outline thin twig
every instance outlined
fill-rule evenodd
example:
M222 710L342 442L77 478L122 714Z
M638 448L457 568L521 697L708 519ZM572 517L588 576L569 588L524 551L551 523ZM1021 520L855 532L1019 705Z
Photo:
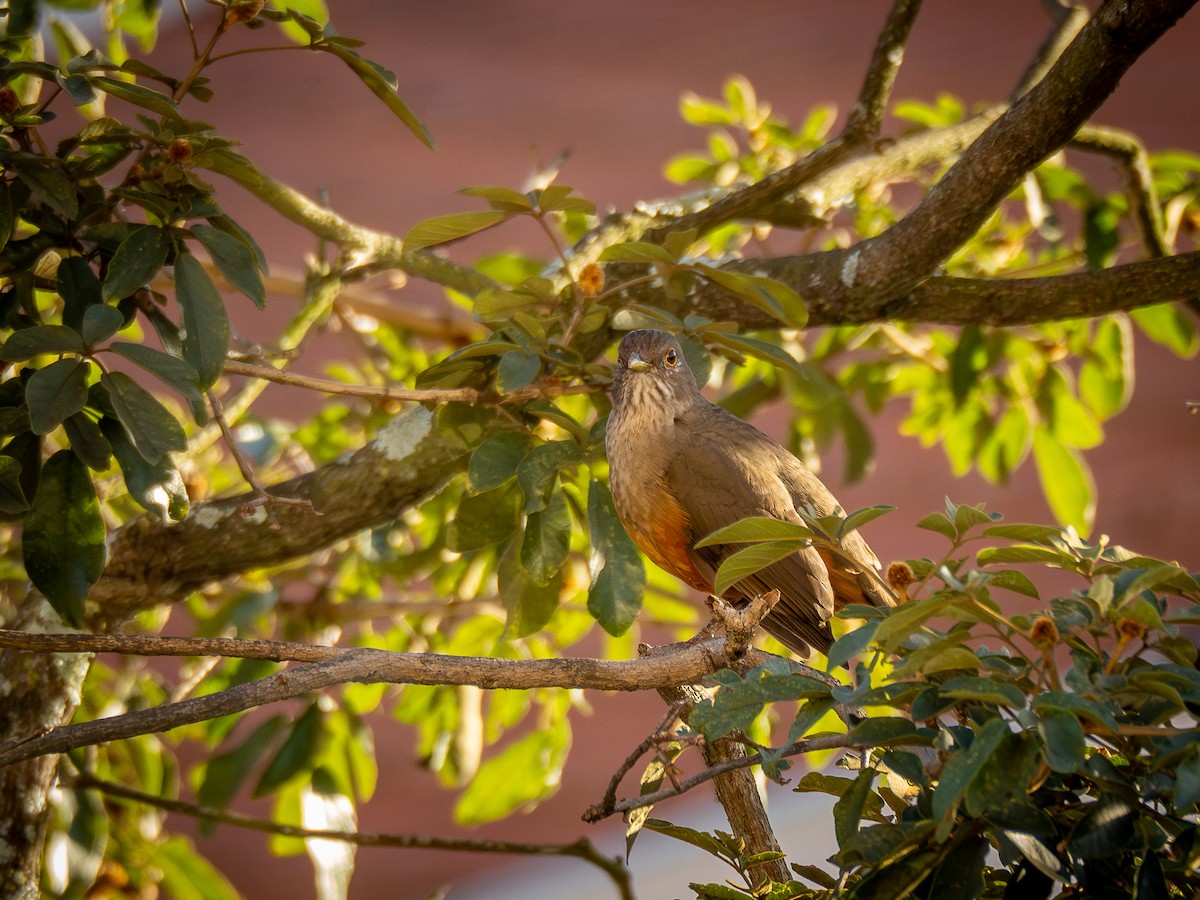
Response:
M569 856L583 860L600 868L614 881L622 900L634 900L629 870L618 859L606 856L584 837L570 844L538 844L480 839L452 838L371 832L351 832L305 828L150 794L121 784L99 778L88 772L80 772L68 782L72 787L96 790L111 798L147 805L173 813L262 832L296 838L338 841L363 846L525 855Z
M602 809L612 810L617 802L616 793L621 782L636 763L660 738L660 737L680 715L682 710L687 706L687 701L681 700L670 705L666 714L657 727L638 744L628 755L612 776L602 802Z
M314 390L329 394L355 396L377 399L439 403L458 402L473 404L519 404L536 399L596 392L603 389L603 385L593 384L554 385L548 384L536 385L503 394L471 388L443 389L415 389L387 386L356 385L283 371L270 366L259 366L228 359L223 367L226 374L252 377L286 385Z
M1149 156L1143 144L1135 135L1118 129L1099 126L1083 126L1071 141L1072 146L1110 156L1116 160L1122 171L1131 212L1145 251L1146 258L1160 258L1171 254L1171 248L1165 239L1159 201L1150 166Z
M311 508L311 501L301 498L277 497L269 493L258 478L252 467L241 451L224 416L221 404L212 389L205 391L214 418L218 424L226 444L244 479L251 488L251 495L246 502L255 505L268 502L289 504Z
M851 143L874 140L879 135L883 118L899 68L902 62L905 48L913 23L921 8L921 0L895 0L886 22L878 38L858 97L851 109L842 136Z
M1043 78L1088 21L1090 14L1086 7L1060 0L1047 0L1044 5L1055 20L1056 25L1021 78L1013 93L1013 101L1024 95Z

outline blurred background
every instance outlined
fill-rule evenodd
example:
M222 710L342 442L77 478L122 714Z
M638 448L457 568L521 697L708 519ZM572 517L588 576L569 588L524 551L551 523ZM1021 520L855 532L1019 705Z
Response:
M213 123L269 175L327 203L351 221L400 234L422 218L481 206L454 191L479 184L520 187L536 167L569 153L559 178L605 211L681 192L661 174L669 157L700 146L704 136L677 114L683 91L717 97L726 78L744 74L777 113L797 123L817 104L834 104L843 115L859 87L869 53L890 4L884 0L771 0L580 4L544 0L405 2L390 0L329 0L331 18L340 33L368 41L363 53L397 72L401 95L434 135L437 150L426 149L336 61L303 51L229 58L210 69L217 98L209 108L190 100L184 115ZM1100 489L1096 531L1128 546L1199 568L1200 418L1187 415L1185 402L1200 399L1196 365L1142 340L1133 403L1108 426L1105 444L1087 454ZM861 483L844 485L835 453L821 475L848 509L890 503L898 510L868 527L866 535L883 561L933 553L939 539L912 526L947 497L1003 512L1008 521L1051 521L1031 462L1004 489L952 474L943 454L896 433L905 410L894 408L876 420L877 465ZM948 91L971 105L1005 99L1052 25L1038 0L993 4L928 0L912 34L894 96L929 101ZM351 897L609 897L612 885L595 869L577 861L408 850L360 849ZM593 716L576 720L574 745L559 794L530 814L472 831L470 836L560 842L586 835L614 856L624 848L621 822L585 826L579 815L602 796L612 772L663 714L657 696L592 695ZM1200 147L1200 123L1193 100L1200 92L1200 21L1193 13L1135 65L1096 121L1137 132L1150 150ZM443 835L461 833L452 818L454 796L419 766L403 725L379 724L379 792L360 812L361 830ZM265 836L224 827L198 844L249 898L312 897L312 876L306 859L270 857ZM676 897L688 881L726 877L706 855L657 834L644 834L632 856L640 897ZM817 862L835 850L825 801L771 785L770 804L784 846L796 861ZM300 272L314 240L230 185L222 185L221 202L263 244L275 273ZM702 789L657 813L682 824L711 829L725 824L710 792ZM235 324L250 339L268 339L292 313L295 300L274 298L265 313L246 312ZM467 249L480 254L517 245L542 255L540 236L512 225L474 238ZM180 22L167 22L151 61L170 72L192 53ZM318 403L317 395L274 388L256 408L259 415L286 417L292 405ZM387 295L396 305L440 307L441 289L413 281ZM201 34L212 28L202 4L194 4ZM308 370L320 373L320 353L305 357ZM1094 170L1119 184L1101 160Z

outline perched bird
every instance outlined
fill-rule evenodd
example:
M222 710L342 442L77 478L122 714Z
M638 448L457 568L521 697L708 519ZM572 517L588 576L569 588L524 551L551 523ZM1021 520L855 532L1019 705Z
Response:
M817 477L787 450L759 430L703 398L676 338L658 329L629 332L620 343L612 390L613 409L607 425L606 445L614 504L626 531L653 562L695 588L711 594L720 561L746 545L721 545L698 548L694 545L711 532L747 517L771 517L803 525L799 511L811 507L818 517L836 512L838 502ZM737 583L725 596L737 602L778 589L781 598L761 624L791 650L803 656L812 648L825 653L832 642L829 620L835 610L851 602L893 606L894 598L872 578L869 568L879 569L878 559L857 531L842 540L842 553L835 557L826 548L810 545Z

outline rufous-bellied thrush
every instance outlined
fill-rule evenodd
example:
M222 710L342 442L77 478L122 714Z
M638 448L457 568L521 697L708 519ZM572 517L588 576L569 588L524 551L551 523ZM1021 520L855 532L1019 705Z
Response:
M818 517L832 514L840 508L832 494L802 462L761 431L703 398L676 338L658 329L629 332L620 343L612 390L613 410L608 422L606 442L612 494L618 515L633 541L658 565L698 590L711 594L720 562L745 545L694 546L707 534L748 517L771 517L803 525L800 510L810 509ZM856 530L844 538L836 555L828 548L811 544L739 582L724 595L737 602L778 589L781 597L761 624L792 651L806 656L810 647L826 653L833 639L828 620L844 604L894 605L894 598L872 577L880 562Z

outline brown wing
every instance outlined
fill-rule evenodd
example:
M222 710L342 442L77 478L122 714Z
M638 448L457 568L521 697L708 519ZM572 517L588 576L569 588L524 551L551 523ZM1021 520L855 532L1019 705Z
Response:
M778 476L786 451L750 425L715 407L694 411L675 431L680 438L667 469L667 482L689 521L692 544L714 530L750 516L766 516L799 523L790 492ZM799 655L807 655L809 645L824 653L832 640L828 622L833 610L834 592L819 552L809 546L738 583L728 596L745 598L777 589L782 597L763 623L766 630ZM742 545L724 545L691 550L698 569L714 573L723 559L740 549ZM718 428L709 418L714 416L720 419Z
M860 603L878 606L894 606L894 597L882 588L870 572L881 568L878 559L863 537L856 531L842 539L840 551L836 553L824 547L818 549L827 568L835 596L835 605L838 610L848 604ZM830 515L840 507L832 494L808 468L789 454L787 462L780 470L780 477L792 497L793 505L797 510L812 507L818 516Z

